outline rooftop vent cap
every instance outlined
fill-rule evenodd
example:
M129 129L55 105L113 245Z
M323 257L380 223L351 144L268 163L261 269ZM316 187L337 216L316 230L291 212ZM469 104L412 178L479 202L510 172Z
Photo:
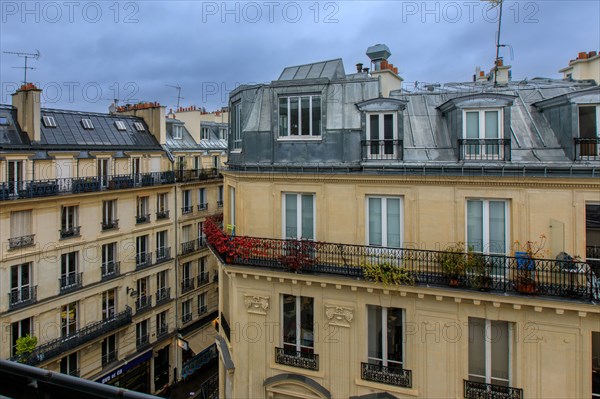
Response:
M387 59L391 56L391 52L387 45L383 44L378 44L371 46L367 49L366 54L370 59L372 61L378 60Z

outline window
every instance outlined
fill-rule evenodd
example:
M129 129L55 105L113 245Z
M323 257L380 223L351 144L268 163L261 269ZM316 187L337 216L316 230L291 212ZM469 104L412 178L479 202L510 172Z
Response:
M19 338L28 335L28 334L33 335L32 325L33 326L32 318L28 318L11 323L11 356L16 356L16 343Z
M10 304L14 306L35 299L33 298L32 279L32 262L11 266L10 285Z
M503 146L498 140L503 138L502 119L502 112L499 108L492 110L472 110L464 111L464 120L463 125L465 144L464 152L466 157L475 157L479 158L483 156L490 157L502 157Z
M56 121L55 120L53 116L44 116L42 117L44 125L47 128L53 128L57 127Z
M106 201L103 201L103 208L102 230L106 230L118 228L118 220L116 217L117 204L116 200L110 200Z
M368 157L372 159L395 159L398 155L397 150L398 146L396 141L398 136L397 130L396 113L381 114L367 114L368 119L366 135L368 143Z
M78 376L79 372L77 358L77 352L76 352L62 358L61 357L60 368L62 374L67 374L73 376Z
M168 211L168 193L162 193L157 195L157 212L162 213L164 213Z
M207 312L207 293L205 292L198 296L198 313L201 315Z
M168 331L167 317L168 311L164 311L156 315L156 336L160 336L167 333Z
M580 155L585 156L596 156L600 155L599 149L600 129L600 105L588 105L586 106L580 106L578 110L579 123Z
M398 197L367 197L367 229L368 245L388 247L401 247L402 243L401 229L402 223L402 198Z
M213 155L212 157L213 163L213 167L214 169L218 169L219 167L219 163L220 159L219 155Z
M315 198L314 194L295 194L287 193L283 195L283 238L306 239L315 240Z
M146 278L141 278L136 281L137 287L138 298L143 298L148 296L148 290L149 284L148 277L144 277Z
M151 261L151 257L149 251L148 240L149 236L146 235L136 237L136 265L139 267L150 265Z
M108 178L110 173L109 164L109 159L107 158L100 158L102 159L97 159L97 175L98 179L100 182L102 187L107 187L108 185Z
M32 233L32 210L25 210L23 211L12 211L10 214L10 224L11 222L10 231L9 248L16 248L31 245L34 243L34 236Z
M192 276L192 262L185 262L182 266L182 292L186 292L194 288L194 282Z
M508 202L503 200L480 200L475 199L467 201L467 242L469 247L474 251L489 254L506 254L508 238L507 218L508 210Z
M177 168L181 177L183 177L183 172L185 168L186 165L185 158L184 156L178 156L177 159Z
M61 328L62 336L66 337L73 334L77 331L77 302L73 302L69 304L61 307Z
M592 364L592 398L596 399L600 398L600 332L592 332L592 352L591 356Z
M116 308L116 289L113 289L102 292L102 316L103 320L110 319L115 316Z
M404 314L403 309L393 308L386 308L378 306L368 305L368 363L389 367L395 367L404 368L404 341L403 336Z
M141 168L141 158L137 157L133 157L132 159L131 157L131 174L137 184L140 180Z
M198 222L197 227L197 235L199 243L199 247L200 246L204 243L205 239L204 231L203 230L204 222Z
M185 243L186 243L192 240L191 239L192 225L187 225L182 227L182 242Z
M157 284L157 291L166 290L168 284L167 283L168 274L167 270L164 270L157 273L157 280L156 278Z
M241 150L242 146L242 139L241 132L242 134L241 115L241 102L239 101L232 105L232 112L230 117L231 121L231 127L233 134L233 150Z
M74 288L78 287L81 283L80 276L78 273L78 252L76 251L61 255L61 268L60 289L65 290Z
M207 202L206 193L206 189L204 188L200 188L198 192L199 204L198 206L199 210L206 210L208 206Z
M222 207L223 205L223 186L221 185L218 186L217 199L217 203L218 207Z
M150 221L149 206L149 198L148 196L144 196L142 197L138 197L137 200L137 208L136 223L145 223Z
M320 136L321 132L321 98L318 94L305 96L279 97L279 137L306 136Z
M282 316L283 326L282 331L283 335L282 339L284 350L308 353L314 353L314 302L313 298L300 296L286 295L282 295Z
M183 302L182 303L182 323L186 323L192 320L192 299L190 299Z
M173 138L176 139L182 139L183 133L183 126L179 125L173 125Z
M187 214L192 212L192 207L191 190L184 190L182 193L182 212L183 214Z
M60 231L61 238L66 238L79 235L78 216L78 206L63 206L61 210L61 233Z
M84 129L89 130L93 130L94 128L94 127L91 120L86 118L82 118L84 119L81 119L81 123Z
M141 347L146 345L149 341L148 328L148 320L143 320L143 321L136 324L136 341L137 347Z
M102 245L102 277L107 277L112 276L118 274L118 271L116 263L117 242Z
M199 156L195 156L194 159L194 166L195 170L199 170L202 169L201 157Z
M24 189L25 167L25 161L21 160L13 160L7 162L7 181L9 190L9 194L17 195L19 190Z
M167 234L167 230L163 230L165 231L160 231L156 233L156 244L157 260L164 260L169 258L168 238Z
M105 338L102 342L102 366L104 367L108 364L116 360L117 358L116 335L116 333Z
M202 284L207 284L209 279L209 273L207 272L206 263L206 257L202 257L198 259L198 274L199 286L204 285Z
M120 131L126 131L126 126L124 122L119 120L118 120L114 122L116 128Z
M232 227L234 230L232 233L235 231L235 225L236 221L235 220L235 192L236 192L235 188L230 186L229 188L230 202L230 223Z
M144 125L140 122L134 122L134 125L135 129L139 132L144 132L145 130L145 129Z
M206 140L210 139L210 128L207 128L205 127L201 129L201 138L202 140Z
M219 128L219 139L222 140L226 140L227 138L227 128Z
M510 332L509 323L504 321L494 321L477 318L469 318L469 329L468 333L469 339L468 357L469 369L469 381L505 386L510 386L509 365L510 350L509 346L510 340L509 336Z

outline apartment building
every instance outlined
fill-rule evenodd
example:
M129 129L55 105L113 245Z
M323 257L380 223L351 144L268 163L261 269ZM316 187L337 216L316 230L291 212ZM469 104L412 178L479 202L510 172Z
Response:
M186 351L181 331L185 327L181 294L183 285L179 269L181 198L182 187L193 181L196 192L203 183L208 191L217 191L215 184L221 178L210 169L191 169L193 164L186 159L186 168L174 170L174 159L167 146L171 131L167 126L164 108L154 102L120 107L106 114L40 108L40 90L28 83L13 95L12 106L0 105L0 233L2 244L0 263L0 318L3 333L0 356L40 367L142 392L156 392L179 378L186 358L203 349L193 345ZM37 337L37 345L31 354L19 355L16 351L17 339L28 334ZM214 295L205 295L207 315L216 305Z
M220 354L220 388L225 398L588 398L600 396L600 293L598 257L600 217L599 141L600 89L594 82L542 79L513 82L505 68L495 68L470 82L416 87L413 91L403 90L396 68L388 62L391 53L385 44L369 47L370 69L358 64L356 73L346 73L341 59L285 68L278 79L262 85L241 86L231 93L229 155L224 177L224 217L206 221L207 241L219 260L220 327L217 343Z

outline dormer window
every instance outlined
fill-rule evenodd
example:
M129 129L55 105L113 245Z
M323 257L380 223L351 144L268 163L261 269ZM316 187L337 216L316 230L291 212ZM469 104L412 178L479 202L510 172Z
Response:
M118 120L114 122L115 126L116 126L117 130L121 131L125 131L126 130L126 126L124 122L119 120Z
M227 128L219 128L219 139L224 140L228 139L227 138Z
M94 127L90 119L83 118L82 120L81 118L81 123L84 129L89 130L93 130L94 128Z
M468 160L495 160L504 159L504 147L502 119L502 109L468 109L463 111L463 137L461 150L463 159Z
M182 139L183 131L183 126L179 125L174 125L173 128L173 138L176 139Z
M367 151L367 159L383 160L390 159L398 159L399 151L396 113L367 113L366 136L367 140L364 144Z
M242 133L241 118L241 101L232 104L232 113L230 117L231 123L231 127L233 135L233 150L241 150L242 144L241 131Z
M321 95L308 95L306 96L301 96L279 97L279 137L301 138L312 137L320 137L321 133Z
M585 157L596 157L600 156L599 148L600 150L600 105L582 105L578 107L579 137L578 142L580 147L579 151L579 155Z
M210 128L202 128L201 133L201 138L202 140L206 140L210 139Z
M50 116L43 116L43 122L45 127L48 128L55 128L57 125L55 120L54 117Z
M140 122L134 122L134 126L136 130L136 131L140 132L144 132L145 130L145 129L144 125Z

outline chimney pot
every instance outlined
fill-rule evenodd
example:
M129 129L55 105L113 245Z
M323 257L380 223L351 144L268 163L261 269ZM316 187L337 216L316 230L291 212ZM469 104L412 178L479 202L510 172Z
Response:
M578 55L578 59L587 59L587 53L585 52L579 52Z
M362 63L358 63L356 64L357 72L360 73L362 71L363 65Z
M589 58L593 57L597 55L597 52L595 51L590 51L588 55L588 59Z

